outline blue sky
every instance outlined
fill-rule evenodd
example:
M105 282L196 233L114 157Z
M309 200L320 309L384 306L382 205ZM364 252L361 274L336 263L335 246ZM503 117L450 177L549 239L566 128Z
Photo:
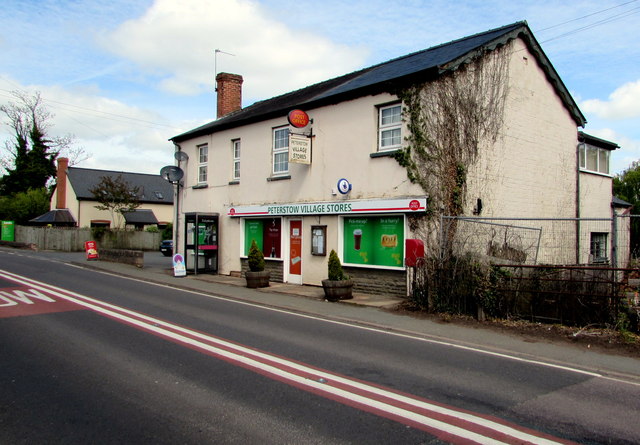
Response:
M12 90L40 91L53 115L51 134L75 134L76 142L90 157L77 165L82 167L158 173L162 166L173 163L171 137L215 118L214 70L243 74L243 106L251 103L438 44L525 19L588 120L584 132L618 143L622 147L612 156L612 170L618 173L640 158L640 0L549 0L545 1L493 0L476 1L364 0L287 1L281 0L110 0L3 0L0 15L0 104L10 101ZM0 128L0 141L11 139L6 127ZM214 55L215 48L234 55Z

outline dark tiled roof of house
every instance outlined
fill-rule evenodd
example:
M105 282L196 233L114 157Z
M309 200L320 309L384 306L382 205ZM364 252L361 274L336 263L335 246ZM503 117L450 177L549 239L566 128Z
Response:
M152 210L148 209L137 209L130 212L123 212L126 224L157 224L158 220Z
M632 204L626 201L621 199L616 196L613 196L612 201L612 205L615 207L632 207Z
M49 211L44 214L30 220L29 219L29 223L35 225L54 225L73 226L77 223L74 218L68 209L54 209Z
M177 143L191 138L272 118L286 115L291 110L297 108L308 110L316 107L333 104L367 95L396 91L403 86L435 79L440 75L469 61L484 51L493 50L519 37L523 39L543 70L578 126L584 126L586 120L525 22L516 23L470 36L401 57L279 96L259 102L209 123L174 137L171 140Z
M173 186L159 175L103 170L89 169L73 167L69 167L67 170L68 179L75 193L78 200L96 200L90 190L98 185L103 177L109 177L116 178L120 176L133 187L138 187L140 192L138 198L141 203L164 204L173 205Z
M621 147L616 143L587 134L579 130L578 135L578 139L580 142L584 142L590 145L610 150L614 150Z

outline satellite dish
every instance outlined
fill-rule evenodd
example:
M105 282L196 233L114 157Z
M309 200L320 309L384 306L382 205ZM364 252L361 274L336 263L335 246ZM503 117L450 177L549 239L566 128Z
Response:
M184 175L184 171L180 168L176 166L171 165L163 167L160 171L160 176L169 182L173 183L177 183Z
M179 161L184 161L188 160L189 157L186 152L180 151L175 151L174 154L175 159Z

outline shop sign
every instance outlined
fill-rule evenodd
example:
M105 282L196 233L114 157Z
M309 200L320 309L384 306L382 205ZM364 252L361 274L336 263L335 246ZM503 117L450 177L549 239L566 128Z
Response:
M279 216L300 215L320 215L343 214L350 215L384 213L421 213L426 211L427 198L422 197L381 200L370 200L327 202L295 203L289 204L273 204L261 206L241 206L231 207L226 214L231 217Z
M299 109L295 109L288 113L288 121L293 127L298 128L303 128L308 125L310 121L309 117L307 113Z
M311 139L307 136L293 133L289 133L289 163L311 164Z

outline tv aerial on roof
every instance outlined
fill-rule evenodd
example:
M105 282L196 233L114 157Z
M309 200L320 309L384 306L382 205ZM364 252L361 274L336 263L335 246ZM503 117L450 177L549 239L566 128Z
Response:
M164 166L160 171L160 176L164 179L173 184L178 183L182 179L184 175L184 171L180 168L172 165Z

